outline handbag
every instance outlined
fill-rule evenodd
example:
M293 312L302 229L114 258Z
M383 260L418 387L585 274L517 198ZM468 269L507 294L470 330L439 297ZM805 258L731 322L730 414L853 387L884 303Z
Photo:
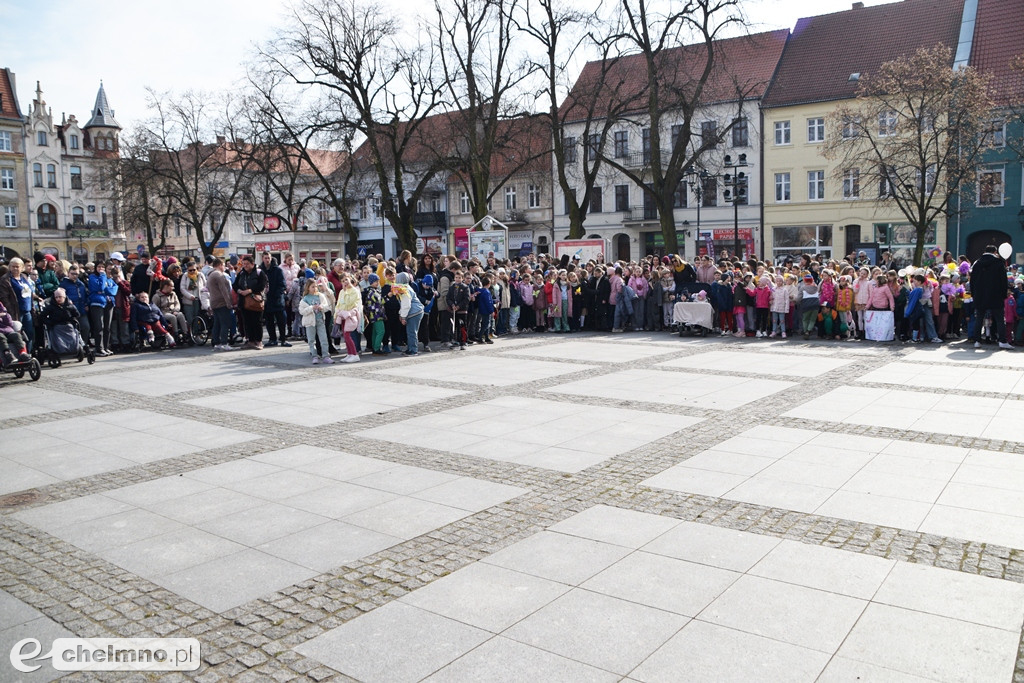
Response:
M265 304L263 297L261 295L253 294L249 294L244 297L243 302L243 309L247 311L256 312L263 312Z

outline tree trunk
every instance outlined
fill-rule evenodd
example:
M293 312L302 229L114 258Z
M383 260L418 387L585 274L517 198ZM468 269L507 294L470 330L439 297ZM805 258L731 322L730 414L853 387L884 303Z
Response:
M668 194L667 198L663 196L659 198L659 221L664 242L666 255L679 254L678 245L672 200L672 196Z
M584 218L581 216L581 212L578 206L574 205L570 205L569 210L569 214L570 226L568 235L568 239L574 240L583 238L585 234Z

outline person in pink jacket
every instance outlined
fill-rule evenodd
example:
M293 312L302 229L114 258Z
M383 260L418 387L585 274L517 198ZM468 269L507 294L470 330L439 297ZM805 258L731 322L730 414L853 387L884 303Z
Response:
M628 281L628 286L632 288L637 297L633 302L633 313L632 328L635 330L645 329L644 321L646 308L646 303L650 288L648 280L643 275L643 270L638 266L632 269L632 274Z
M854 310L856 314L856 323L859 337L864 339L864 313L868 308L868 304L872 290L876 283L870 278L870 274L867 267L861 267L858 271L857 278L853 281L854 299Z
M771 279L766 275L762 275L758 281L754 296L756 315L757 338L769 337L770 315L770 309L772 293L772 286Z
M786 338L786 318L790 310L791 298L791 291L790 287L784 284L784 280L781 275L777 275L775 279L775 287L771 292L770 308L772 324L772 332L767 336L772 337L779 335L783 338Z

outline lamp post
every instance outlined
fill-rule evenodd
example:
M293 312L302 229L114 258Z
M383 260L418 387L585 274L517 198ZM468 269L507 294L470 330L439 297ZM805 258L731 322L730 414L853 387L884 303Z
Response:
M746 154L739 154L737 160L733 161L731 155L725 155L724 164L727 169L733 169L733 173L726 173L724 177L724 183L727 187L724 191L723 196L726 201L731 201L734 207L734 248L737 258L740 253L740 242L738 232L738 207L741 203L746 204L749 179L746 173L735 169L748 167ZM732 187L731 192L728 187Z

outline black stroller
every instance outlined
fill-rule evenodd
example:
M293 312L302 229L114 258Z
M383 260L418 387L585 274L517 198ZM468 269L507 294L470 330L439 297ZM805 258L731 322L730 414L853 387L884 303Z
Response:
M57 368L61 366L63 357L75 357L79 363L87 359L89 364L94 364L96 357L92 347L87 347L81 335L77 321L67 323L59 323L47 327L45 337L45 360L51 368Z

